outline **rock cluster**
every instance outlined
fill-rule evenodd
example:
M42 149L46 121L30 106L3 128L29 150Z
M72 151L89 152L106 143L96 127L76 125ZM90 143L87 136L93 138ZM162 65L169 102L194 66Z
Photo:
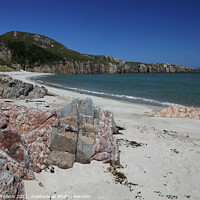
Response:
M117 131L112 112L103 110L99 108L95 108L91 99L87 98L82 100L78 99L74 100L59 111L53 110L41 110L34 108L30 108L23 106L19 106L6 103L0 103L0 194L4 195L12 195L11 199L16 199L20 195L24 195L24 188L22 179L31 180L35 178L33 172L39 173L41 170L50 165L55 165L61 168L65 169L73 167L74 162L85 163L89 163L93 160L99 160L107 163L118 164L119 162L119 158L118 145L116 139L113 137L113 133Z
M82 100L76 99L66 106L60 111L59 116L57 121L57 125L54 129L51 136L51 140L50 149L51 151L47 160L47 165L56 165L61 168L68 168L72 167L74 162L85 163L89 163L92 159L110 163L115 164L119 161L118 155L118 151L116 139L113 137L113 133L116 129L116 125L115 125L112 112L94 108L92 100L89 98Z
M21 98L21 99L28 98L40 98L44 97L47 93L47 89L44 87L34 86L31 84L25 83L21 81L12 79L10 76L6 75L0 75L0 98L12 99Z
M189 107L177 105L173 105L175 106L171 106L164 109L159 112L156 113L152 116L156 117L160 117L175 118L184 118L195 119L200 120L200 108L194 107Z
M6 103L0 103L0 194L4 197L8 197L12 200L24 195L24 187L22 179L30 180L35 178L33 171L38 173L47 166L51 165L55 165L61 168L65 169L73 167L74 162L89 163L92 159L115 164L119 163L119 158L117 142L112 133L117 131L112 112L94 108L92 100L88 98L83 100L77 99L74 100L59 111L53 110L42 110L21 106L13 105Z

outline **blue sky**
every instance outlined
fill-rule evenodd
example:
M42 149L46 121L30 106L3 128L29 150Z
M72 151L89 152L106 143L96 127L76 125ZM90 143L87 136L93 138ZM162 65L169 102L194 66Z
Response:
M138 61L150 63L155 62L166 62L174 64L181 64L193 67L200 67L200 1L198 0L109 0L1 0L0 5L0 34L14 30L42 34L56 40L71 49L84 53L113 56L128 61Z

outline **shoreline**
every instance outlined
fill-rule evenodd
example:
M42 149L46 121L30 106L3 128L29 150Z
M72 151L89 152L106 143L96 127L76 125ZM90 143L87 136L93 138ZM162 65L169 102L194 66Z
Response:
M136 76L134 75L136 74L124 75L115 74L111 75L90 75L55 75L51 76L45 75L41 77L40 76L32 77L36 82L54 87L68 90L83 93L89 95L103 97L125 101L135 103L159 106L165 107L179 105L179 106L196 107L200 107L198 100L198 94L194 92L197 91L197 87L199 84L197 81L198 76L194 76L194 89L188 89L193 85L188 83L188 81L183 81L186 85L185 89L182 89L185 87L180 85L181 81L180 82L181 77L185 80L189 80L191 79L190 75L188 78L183 75L183 77L177 75L173 76L169 75L166 76L162 73L152 77L148 78L148 75ZM139 81L140 77L143 81ZM161 82L161 86L157 85ZM113 78L113 81L109 81ZM166 81L169 80L168 84ZM105 83L103 82L105 79Z
M72 169L64 170L55 167L55 173L51 173L47 170L43 170L40 174L35 173L36 180L32 181L24 181L26 194L30 200L32 195L49 195L55 199L65 199L64 195L90 195L91 198L85 198L94 200L103 199L124 200L137 198L139 199L152 200L168 199L169 195L174 196L174 199L188 199L188 195L192 199L198 199L200 195L200 181L200 169L199 171L200 159L199 155L200 149L200 120L181 118L171 118L151 117L152 114L162 109L163 107L140 104L89 95L53 87L49 86L45 86L52 95L43 97L41 102L34 100L26 103L26 100L12 100L12 104L22 105L44 109L61 108L75 98L83 98L90 97L93 101L95 107L100 107L105 110L111 110L114 114L115 121L118 126L125 128L120 135L114 135L119 139L120 161L122 168L117 169L126 176L128 181L134 184L131 191L127 186L115 183L113 175L108 170L109 165L94 161L89 164L85 164L75 163ZM31 76L45 75L41 73L23 72L1 73L10 75L12 78L33 84L35 84L34 80L29 80ZM132 140L143 145L140 147L134 148L128 144ZM58 195L63 195L64 198L58 198ZM44 84L36 83L40 86ZM6 101L2 98L1 101Z
M41 84L45 86L49 86L55 88L78 93L86 95L89 95L93 97L98 97L105 98L113 100L115 100L132 103L147 106L151 106L160 107L161 109L167 107L171 105L177 105L173 103L163 102L159 102L155 100L147 99L139 97L133 97L133 99L132 100L125 97L127 96L123 95L110 95L106 93L99 93L94 91L90 91L85 89L77 88L73 88L67 87L57 84L45 82L40 80L39 77L48 76L54 75L55 74L50 74L48 75L40 75L27 77L27 80L35 82L37 84Z

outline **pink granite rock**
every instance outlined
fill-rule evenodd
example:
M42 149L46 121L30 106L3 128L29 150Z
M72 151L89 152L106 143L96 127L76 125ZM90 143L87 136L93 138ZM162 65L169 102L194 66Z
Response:
M102 161L106 163L118 164L119 160L119 155L117 141L115 137L113 135L113 113L110 111L105 111L101 110L100 115L100 119L98 136L96 138L95 143L93 147L95 152L93 157L91 158L94 160Z
M4 129L0 132L0 157L7 161L10 170L12 170L24 179L34 179L34 175L33 172L40 172L45 166L45 164L54 164L60 167L67 168L72 167L74 162L86 163L90 163L91 159L97 160L109 163L115 164L119 162L118 146L113 134L116 128L114 121L113 115L111 111L104 111L100 109L94 109L93 103L91 99L88 98L84 100L75 100L64 108L60 113L58 119L56 110L41 110L33 108L29 108L24 106L18 106L6 103L0 103L0 113L2 113L2 118L7 120L7 124L3 125ZM76 123L73 122L75 118Z
M12 127L17 129L21 134L25 134L37 128L42 126L46 127L48 125L49 121L52 121L52 117L56 116L56 111L54 110L48 110L44 111L39 109L33 108L28 108L24 106L19 106L13 105L6 103L1 103L0 106L0 111L6 115L9 119L8 126L12 126Z
M17 174L24 179L34 179L33 171L31 169L29 151L28 146L26 142L22 136L18 133L16 129L9 127L0 132L0 158L2 158L7 161L8 167Z
M8 168L7 164L5 160L0 159L0 199L7 199L11 200L20 199L25 199L25 194L24 185L21 178L16 174L12 171L8 170Z
M20 133L10 133L10 138L13 134L12 140L18 138L19 143L20 137L24 137L24 144L18 145L18 151L11 153L2 148L6 145L9 146L11 141L5 142L7 141L2 139L3 144L1 149L5 152L12 158L16 160L21 164L24 162L23 157L22 151L23 153L23 147L27 147L29 158L29 164L31 168L34 172L40 172L43 168L47 157L49 153L50 139L50 134L52 130L52 126L55 122L57 118L57 114L55 110L45 110L45 111L33 108L29 108L24 106L19 106L13 105L6 103L0 103L0 110L8 119L8 124L6 124L14 129ZM32 177L31 174L28 177L28 179ZM27 163L24 165L27 166ZM4 137L6 137L5 135L4 133ZM14 147L14 141L13 144ZM15 138L14 135L15 134Z
M177 105L173 106L171 106L164 109L159 112L156 113L152 116L157 117L175 118L184 118L195 119L200 120L200 108L194 107L189 107Z
M200 120L200 108L194 107L189 107L176 105L174 106L170 106L162 110L161 111L154 114L153 117L160 117L177 118L183 118L196 119Z
M9 169L10 170L14 172L19 175L19 177L24 179L25 180L34 180L35 178L34 174L31 168L30 169L31 164L29 162L27 166L25 165L24 165L13 158L8 154L5 151L1 150L0 151L0 159L2 159L6 161L7 163L7 165Z

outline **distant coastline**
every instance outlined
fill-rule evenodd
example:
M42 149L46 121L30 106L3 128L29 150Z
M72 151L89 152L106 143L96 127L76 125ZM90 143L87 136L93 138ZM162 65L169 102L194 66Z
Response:
M83 54L73 50L69 49L62 44L54 40L43 35L30 33L26 32L16 31L13 31L0 35L0 64L11 68L17 70L23 70L31 72L45 73L62 74L110 74L133 73L175 73L200 72L200 70L180 65L165 63L147 63L137 62L133 61L129 62L113 57L104 55L99 55Z

